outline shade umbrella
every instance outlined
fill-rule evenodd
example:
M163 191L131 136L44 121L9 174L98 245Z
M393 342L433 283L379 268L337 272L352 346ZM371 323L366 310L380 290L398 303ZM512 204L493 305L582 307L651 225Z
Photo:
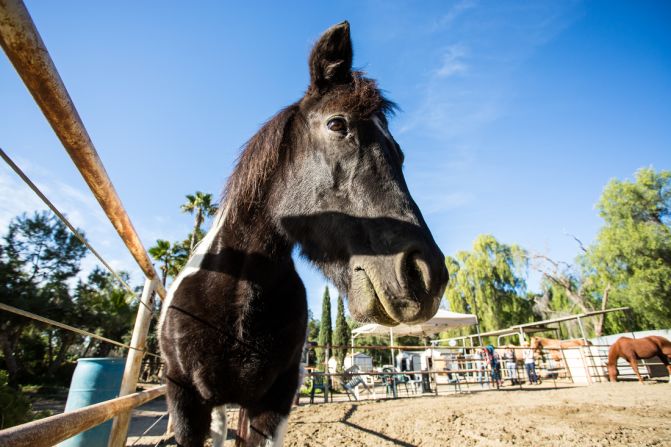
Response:
M390 327L375 323L366 324L352 331L352 346L356 336L374 334L389 334L390 338L390 345L393 346L393 339L394 335L399 336L410 335L424 337L429 337L444 330L476 325L478 321L476 315L453 312L443 309L439 309L435 315L430 319L423 323L410 325L400 324L396 326ZM393 347L391 352L393 364Z

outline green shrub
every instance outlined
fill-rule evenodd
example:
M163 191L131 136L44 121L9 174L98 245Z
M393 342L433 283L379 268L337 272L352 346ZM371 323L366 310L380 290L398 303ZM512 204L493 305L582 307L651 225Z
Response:
M20 392L9 386L8 381L8 372L0 369L0 429L6 428L21 424L30 421L32 417L31 407L27 398Z

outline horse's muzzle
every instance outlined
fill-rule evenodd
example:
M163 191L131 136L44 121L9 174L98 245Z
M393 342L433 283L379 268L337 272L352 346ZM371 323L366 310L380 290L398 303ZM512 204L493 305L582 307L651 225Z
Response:
M407 250L394 255L353 256L350 262L352 278L349 294L349 307L353 317L360 321L369 321L392 326L401 323L411 324L426 321L435 315L447 283L448 275L444 263L432 262L418 250Z

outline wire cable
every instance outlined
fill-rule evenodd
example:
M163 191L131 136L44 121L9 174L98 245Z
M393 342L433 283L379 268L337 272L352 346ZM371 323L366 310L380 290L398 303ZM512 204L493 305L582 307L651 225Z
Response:
M105 267L130 293L136 296L136 293L119 274L117 274L114 270L77 230L68 220L42 192L6 153L1 147L0 150L0 155L11 168L51 210L68 228L77 238L83 244L87 247L90 251ZM138 302L154 314L154 309L138 299Z
M142 352L147 355L153 356L159 358L160 356L142 349L139 349L131 346L105 337L78 328L29 312L0 302L0 309L8 312L51 325L85 336L94 338L117 346Z
M131 447L136 445L144 436L146 436L149 431L153 428L167 415L168 415L168 412L166 411L150 426L131 444Z

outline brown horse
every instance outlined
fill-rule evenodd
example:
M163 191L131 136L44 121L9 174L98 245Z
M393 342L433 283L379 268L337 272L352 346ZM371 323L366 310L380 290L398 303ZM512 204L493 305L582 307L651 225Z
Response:
M671 341L661 336L649 336L643 338L635 339L627 337L621 337L609 347L608 358L608 368L609 378L611 382L616 382L618 374L617 365L618 358L621 357L627 360L637 377L640 383L643 383L638 367L637 361L640 359L648 359L657 356L667 368L669 372L669 380L671 384L671 365L669 365L669 358L671 355Z
M547 350L554 361L562 361L561 349L565 349L583 346L590 346L592 342L582 339L558 340L554 339L538 337L533 336L531 340L530 346L532 350L538 350L542 355L543 350Z

